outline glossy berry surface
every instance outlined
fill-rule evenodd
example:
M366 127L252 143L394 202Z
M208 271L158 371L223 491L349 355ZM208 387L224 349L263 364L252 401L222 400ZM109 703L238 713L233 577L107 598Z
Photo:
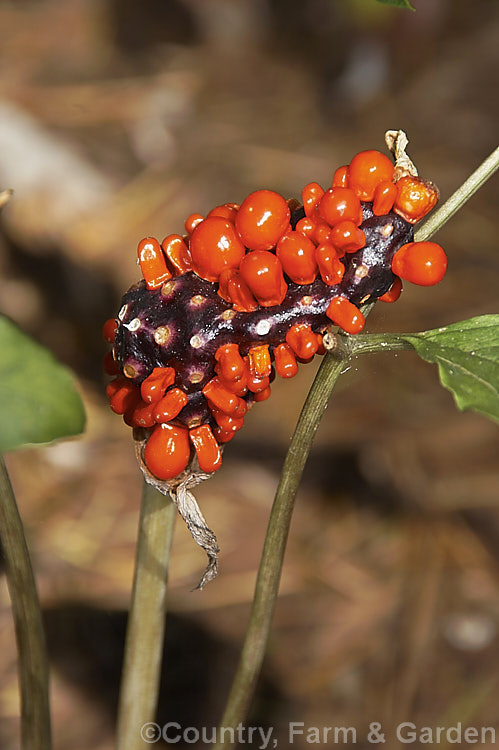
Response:
M266 190L259 190L250 194L242 203L236 217L235 226L244 245L251 250L269 250L274 248L280 238L288 228L291 214L290 210L284 198L274 191Z
M190 252L192 259L192 267L196 274L207 281L217 281L222 271L229 268L237 268L245 254L245 249L235 231L233 224L227 220L220 217L210 217L197 225L192 234L190 242Z
M352 160L348 168L348 185L355 193L360 200L365 201L372 201L377 187L382 182L392 182L394 171L394 166L390 159L379 151L373 150L369 150L358 153Z
M240 265L240 272L243 279L261 306L268 307L281 304L286 294L287 286L284 280L281 262L274 254L263 250L256 250L245 255Z
M320 215L324 221L332 227L338 223L347 220L351 221L358 226L362 220L362 213L359 199L350 188L334 187L326 191L321 199L318 206Z
M392 263L392 271L403 279L422 286L431 286L440 282L444 277L447 266L447 259L443 248L436 243L425 241L427 242L413 242L403 245L395 254Z
M396 195L393 207L393 210L403 218L410 223L415 223L420 220L432 210L438 201L438 191L432 184L410 176L404 176L396 183Z

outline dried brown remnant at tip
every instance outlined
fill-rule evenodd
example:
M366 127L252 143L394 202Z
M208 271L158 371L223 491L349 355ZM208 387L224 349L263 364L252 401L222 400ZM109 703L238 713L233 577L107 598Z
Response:
M236 314L237 313L233 310L226 310L222 313L221 318L225 320L230 320L234 318Z
M196 371L192 373L189 377L189 381L194 384L201 382L204 378L204 374L205 373Z
M170 341L171 337L171 332L169 328L165 326L160 326L155 330L154 335L154 339L157 344L162 346L166 344Z
M200 417L193 417L188 421L187 425L189 429L192 429L199 426L203 423L203 419Z
M406 133L402 130L388 130L385 134L385 142L389 150L393 153L395 160L395 170L393 180L395 183L404 176L411 175L409 176L418 177L418 170L406 152L408 141Z

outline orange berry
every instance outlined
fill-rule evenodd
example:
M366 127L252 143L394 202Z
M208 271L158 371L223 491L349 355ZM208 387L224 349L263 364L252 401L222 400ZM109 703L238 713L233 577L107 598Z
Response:
M309 217L304 217L298 221L296 225L296 231L298 231L313 240L313 237L317 224L316 220Z
M315 280L317 272L317 266L314 255L315 251L315 245L310 239L298 231L291 231L284 235L279 241L277 245L276 254L282 265L284 271L291 280L298 284L310 284Z
M246 254L240 264L240 274L260 305L265 307L281 304L286 294L287 286L284 280L282 266L278 258L272 253L262 250L256 250Z
M219 443L225 443L231 441L235 435L235 432L228 432L222 429L222 428L218 426L213 429L213 433Z
M219 469L222 464L222 456L219 445L209 425L204 424L200 426L189 430L189 437L195 449L199 465L201 470L206 473L210 473Z
M171 388L155 405L154 413L155 421L159 423L169 422L177 417L188 401L186 393L182 390L178 388Z
M261 379L269 376L271 371L271 360L269 350L269 346L266 344L253 346L248 350L248 362L250 375L259 379Z
M245 363L239 352L238 344L230 343L220 346L215 353L215 359L219 364L221 377L229 381L236 381L245 373L246 369Z
M214 377L206 384L202 391L206 399L218 409L226 414L239 417L244 416L247 409L244 400L234 394L224 386L218 377Z
M131 417L131 425L135 427L151 428L157 422L154 415L155 405L153 404L148 404L141 400L133 410Z
M140 392L137 386L132 383L126 381L122 381L120 377L117 384L118 386L110 396L110 406L113 412L120 414L133 410L140 400Z
M337 325L348 333L353 334L359 333L364 326L365 319L361 311L346 298L341 296L337 296L332 299L325 314Z
M147 442L144 451L144 460L149 470L159 479L168 480L176 477L185 470L189 462L191 450L187 428L185 428L166 423L160 425L156 425Z
M244 418L231 416L211 406L210 407L214 418L221 430L227 433L232 433L232 435L242 427L244 423Z
M152 290L160 287L166 281L171 278L171 274L167 267L165 258L158 241L155 238L149 237L139 241L137 253L140 265L143 276L146 282L147 288Z
M318 346L317 337L308 324L302 323L293 326L289 329L286 335L286 342L298 357L305 359L310 359L317 352Z
M245 249L235 231L234 225L225 219L218 217L209 217L203 221L194 229L190 242L190 251L192 259L192 266L195 273L205 280L213 282L218 280L222 271L228 268L237 268L245 253Z
M220 297L225 301L231 303L232 300L229 294L228 285L231 278L238 275L238 271L233 268L229 268L222 271L218 280L219 287L217 292Z
M288 228L291 214L290 210L284 198L274 191L266 190L258 190L245 198L241 205L236 217L236 228L245 246L251 250L269 250L275 246L280 238Z
M302 189L302 198L303 206L306 216L311 216L323 195L325 190L317 183L309 183Z
M255 402L260 402L266 400L270 397L271 393L271 389L269 385L268 387L255 393L253 398Z
M118 326L117 320L114 318L109 318L104 324L102 330L104 340L109 343L114 343L115 336Z
M349 185L361 201L372 201L377 185L382 182L389 182L393 180L394 166L390 159L379 151L373 150L369 150L358 153L352 160L348 169L348 175Z
M397 191L396 185L390 181L385 181L379 183L376 187L374 194L373 205L373 213L377 216L388 214L392 209L396 197Z
M184 225L186 230L188 234L192 234L197 225L201 223L205 219L202 215L198 213L194 213L189 215L185 221Z
M275 368L280 377L287 378L294 377L298 371L298 366L293 352L289 344L283 343L274 348Z
M389 290L384 294L377 299L386 303L391 303L396 302L399 298L401 294L402 290L402 282L399 277L395 277L395 279L392 284Z
M395 253L392 262L392 270L398 276L417 285L431 286L440 282L444 277L447 266L447 259L443 248L436 243L426 241L424 242L413 242L405 244Z
M348 169L349 169L348 165L340 167L335 171L332 182L332 187L349 187L348 180Z
M359 199L351 188L333 187L326 191L319 204L319 212L322 218L331 226L345 220L353 221L358 226L362 221L362 212Z
M236 204L224 204L214 208L208 213L208 217L215 216L223 218L234 224L235 220L239 206Z
M258 307L258 303L251 291L239 272L237 272L229 279L228 286L228 292L230 300L233 304L233 308L237 311L242 312L250 312L255 311Z
M400 179L396 184L397 192L393 208L393 211L399 215L408 222L413 224L420 220L432 210L438 201L439 194L437 189L432 183L423 181L416 177L406 176Z
M330 235L330 241L337 250L339 257L345 253L355 252L365 246L366 239L363 231L355 225L352 221L347 220L337 223L332 229Z
M189 249L183 238L177 234L171 234L164 238L161 244L167 260L174 271L175 275L182 275L192 270L192 261Z
M116 375L120 372L120 368L118 364L114 359L111 352L107 352L104 357L103 362L103 368L106 374L111 375Z
M339 260L334 247L330 243L325 243L318 246L315 251L315 257L321 277L324 283L331 286L339 284L343 277L345 270L343 263Z
M152 373L148 377L144 379L140 387L141 396L144 401L148 403L156 403L163 397L166 391L175 381L175 370L171 367L158 367L153 369Z

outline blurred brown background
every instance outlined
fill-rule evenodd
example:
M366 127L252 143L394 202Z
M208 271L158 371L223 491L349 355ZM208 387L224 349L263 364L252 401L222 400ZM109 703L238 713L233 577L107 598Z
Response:
M0 187L16 191L3 213L0 240L0 309L76 371L89 417L84 437L7 457L29 538L46 619L53 674L52 687L56 750L111 749L123 637L130 589L141 483L128 428L107 408L103 392L101 322L116 313L122 292L138 278L134 251L140 237L181 231L185 217L265 186L294 197L309 180L328 185L334 169L365 148L382 148L385 129L404 128L421 174L437 182L444 200L498 143L499 4L494 0L414 0L417 13L388 8L372 0L144 0L4 0L0 5ZM451 396L438 386L436 370L405 353L360 360L343 379L322 423L300 491L266 665L249 724L271 726L286 748L288 721L358 727L360 747L369 721L383 722L389 748L397 747L392 728L403 720L425 725L497 726L499 635L498 427L478 415L456 412ZM190 726L217 725L244 632L267 518L284 453L316 366L309 365L291 382L276 383L271 400L253 410L241 435L226 449L222 471L198 489L197 496L222 548L220 577L203 592L191 592L206 562L179 521L174 541L164 675L158 720ZM439 288L407 288L397 306L379 305L368 321L370 331L418 330L498 310L497 178L486 185L437 236L449 254L449 273ZM18 704L15 648L7 587L0 579L0 747L18 748Z

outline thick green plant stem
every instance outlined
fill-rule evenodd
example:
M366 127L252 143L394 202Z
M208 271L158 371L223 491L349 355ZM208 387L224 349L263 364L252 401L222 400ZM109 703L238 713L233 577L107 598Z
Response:
M415 233L415 241L421 241L426 240L433 236L474 194L499 168L499 147L497 147L481 164L441 207L434 211L431 215Z
M224 728L235 727L244 720L262 664L272 620L295 498L312 442L334 386L345 367L349 353L335 353L335 357L330 354L325 356L304 405L289 447L270 516L255 589L255 593L247 632L238 667L220 726ZM231 742L221 742L215 746L216 750L231 747Z
M166 613L166 601L168 568L177 508L172 501L149 484L144 481L136 555L135 570L131 604L128 621L122 679L118 713L117 744L118 750L139 750L150 746L155 728L144 726L154 721L157 704Z
M36 586L22 523L15 497L3 457L0 456L0 540L5 557L7 578L16 633L21 704L21 737L23 750L51 750L51 723L50 718L48 664L42 618Z

